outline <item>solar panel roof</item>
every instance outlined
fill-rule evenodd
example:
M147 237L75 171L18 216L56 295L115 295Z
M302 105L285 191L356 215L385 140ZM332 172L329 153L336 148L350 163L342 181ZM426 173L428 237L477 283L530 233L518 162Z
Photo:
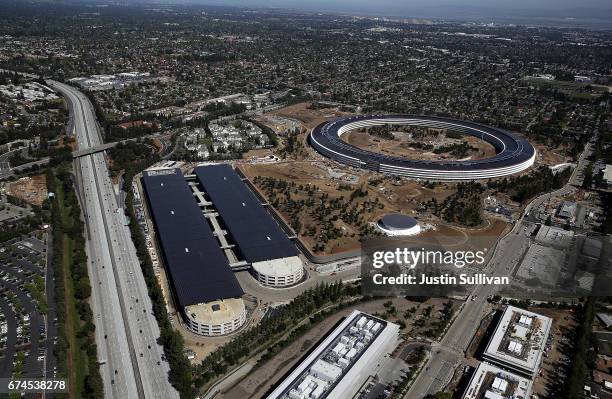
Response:
M144 171L142 180L168 272L178 301L182 309L186 306L221 299L240 297L243 293L218 242L200 209L184 177L179 169L168 169L153 171Z
M255 262L282 258L299 255L297 249L250 189L245 185L231 165L225 164L196 167L195 172L198 180L218 211L231 236L238 246L241 253L248 262Z
M328 156L336 159L343 155L359 159L364 162L379 162L385 165L400 167L408 167L450 171L455 170L466 170L489 169L514 165L529 159L533 156L535 149L523 138L514 135L508 131L474 122L457 120L452 118L432 116L406 115L398 114L396 115L364 115L341 118L336 120L322 123L313 129L310 139L314 139L327 149L336 152ZM448 124L452 125L452 130L458 131L481 138L494 146L499 153L491 157L479 160L463 161L431 161L425 160L417 161L402 157L379 154L353 146L341 140L338 130L347 124L373 118L384 119L415 119L421 121L428 121L431 126L448 127Z

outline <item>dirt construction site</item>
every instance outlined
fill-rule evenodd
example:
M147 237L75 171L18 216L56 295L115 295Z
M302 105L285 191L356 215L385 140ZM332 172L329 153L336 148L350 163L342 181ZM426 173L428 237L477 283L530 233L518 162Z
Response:
M305 244L318 254L332 254L359 249L360 238L376 232L375 223L385 214L398 212L416 218L424 231L421 236L425 239L434 235L463 242L477 236L480 243L485 238L490 239L489 248L509 226L507 219L488 214L483 216L484 222L475 228L468 228L444 222L422 204L433 199L439 204L456 192L456 183L432 183L376 174L336 163L318 154L307 144L307 134L312 128L325 121L348 114L331 108L314 109L307 103L300 103L273 111L273 115L299 121L303 126L297 140L302 144L298 153L286 154L275 162L254 162L250 156L235 165L250 179L262 194L294 229ZM384 147L407 156L422 152L405 145L412 140L386 140L364 132L349 132L344 139L356 145ZM467 141L468 157L483 158L494 154L494 148L487 143L472 137L449 138L438 132L428 134L428 140L447 146ZM452 154L431 154L426 156L437 159L452 158ZM286 137L281 137L281 150L285 144ZM324 248L314 246L324 241ZM354 218L346 215L356 213Z
M28 203L40 206L47 197L46 175L42 174L29 177L24 177L7 184L6 189L7 194L20 199Z
M431 131L416 137L409 132L392 129L390 134L394 137L385 138L374 136L363 130L348 132L342 137L345 142L362 149L393 156L405 157L413 159L440 161L445 160L465 160L470 159L475 160L487 158L496 154L493 146L475 137L467 136L456 138L449 137L440 131ZM449 150L436 153L434 149L442 149L445 147Z

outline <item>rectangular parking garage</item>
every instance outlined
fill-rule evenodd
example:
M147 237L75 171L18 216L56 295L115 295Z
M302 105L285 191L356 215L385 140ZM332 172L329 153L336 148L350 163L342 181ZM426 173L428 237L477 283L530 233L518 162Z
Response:
M251 190L246 185L229 163L197 167L194 171L197 180L217 211L232 240L237 246L237 251L242 258L252 265L252 272L261 284L270 286L283 287L293 285L301 281L303 274L303 265L296 247Z
M142 180L148 202L150 213L156 228L157 240L161 249L164 262L180 311L184 312L187 306L232 298L240 298L243 293L218 243L183 175L179 169L145 170Z

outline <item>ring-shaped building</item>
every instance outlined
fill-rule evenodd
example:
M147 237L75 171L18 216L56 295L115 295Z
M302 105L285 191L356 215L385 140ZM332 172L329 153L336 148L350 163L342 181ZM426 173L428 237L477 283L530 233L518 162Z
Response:
M528 141L505 130L478 123L459 120L445 117L397 114L393 115L366 115L346 117L322 123L313 129L309 137L310 144L320 153L343 164L387 174L429 180L470 180L496 178L521 172L531 167L535 162L536 150ZM486 159L472 160L433 161L429 160L415 160L403 157L386 155L362 149L347 143L341 139L342 134L357 129L385 125L397 125L414 126L451 131L473 136L479 138L492 145L496 151L495 155Z

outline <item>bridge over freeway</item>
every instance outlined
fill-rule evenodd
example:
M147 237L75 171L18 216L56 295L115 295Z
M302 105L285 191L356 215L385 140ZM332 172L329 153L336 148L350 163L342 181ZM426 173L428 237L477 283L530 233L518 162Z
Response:
M72 155L74 159L104 151L114 147L119 143L127 142L132 140L125 140L123 141L106 143L94 146L73 151Z
M12 168L8 162L0 162L0 179L6 178L12 176L14 172L20 172L34 166L40 166L48 164L50 159L49 157L44 157L44 158L20 165ZM130 140L102 144L88 148L77 150L72 152L73 159L77 159L89 155L104 151L114 147L119 143L130 141Z
M87 155L91 155L96 153L105 151L109 149L113 148L119 144L123 144L140 140L151 138L159 137L161 133L153 133L153 134L116 141L115 142L103 143L86 148L79 149L72 152L73 159L76 159Z

